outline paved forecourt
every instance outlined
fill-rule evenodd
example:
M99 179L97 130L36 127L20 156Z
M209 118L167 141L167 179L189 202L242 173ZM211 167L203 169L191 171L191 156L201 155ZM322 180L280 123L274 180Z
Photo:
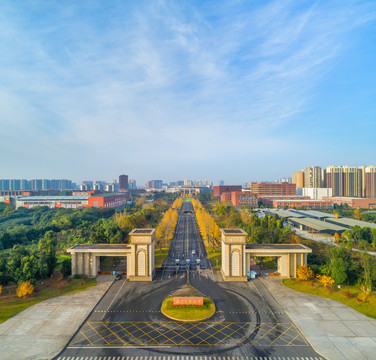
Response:
M194 360L205 359L229 359L235 358L246 359L293 358L323 359L309 344L304 336L280 307L260 280L249 282L225 282L220 272L209 268L205 269L193 267L190 271L189 278L192 285L215 302L217 311L215 315L207 321L182 323L169 320L160 313L161 302L171 293L187 283L187 275L182 268L177 272L163 271L155 277L156 281L134 283L124 279L114 283L112 287L77 333L71 340L65 350L59 355L60 359L77 358L107 358L150 359L172 360L173 355L176 359L189 359L194 356ZM178 227L170 251L174 258L192 257L192 250L202 240L194 230L194 219L191 214L180 214ZM198 256L203 257L201 250Z

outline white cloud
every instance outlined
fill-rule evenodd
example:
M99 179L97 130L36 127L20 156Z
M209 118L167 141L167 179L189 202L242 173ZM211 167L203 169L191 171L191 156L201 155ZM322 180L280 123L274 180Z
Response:
M42 142L45 136L54 137L57 146L65 149L60 161L71 160L79 148L81 157L92 163L108 159L109 168L118 162L128 162L136 171L147 172L137 168L137 162L158 168L158 161L173 162L184 161L191 170L199 163L204 167L205 159L230 158L250 159L261 145L269 143L265 156L280 146L279 129L303 110L310 100L311 91L331 68L345 45L349 31L374 19L374 8L347 2L297 6L296 2L274 1L253 8L248 2L219 3L214 7L164 1L121 5L117 9L99 8L84 17L85 3L79 7L56 2L49 19L44 18L39 7L34 8L35 16L43 18L41 22L28 16L27 4L17 14L11 2L4 7L0 39L0 78L3 88L0 99L6 106L0 114L1 138L19 139L12 130L16 126ZM45 150L35 149L35 159ZM16 158L9 157L8 167Z

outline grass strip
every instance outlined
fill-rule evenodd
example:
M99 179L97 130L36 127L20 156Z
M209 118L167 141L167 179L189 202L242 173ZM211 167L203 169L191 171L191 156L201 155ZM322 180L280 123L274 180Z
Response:
M286 286L292 289L300 292L323 297L331 299L340 302L369 317L376 319L376 295L373 291L365 300L362 295L362 291L358 287L354 286L342 285L339 289L337 285L332 287L326 288L316 281L306 281L287 279L283 279L282 283Z
M29 307L48 299L67 294L75 293L89 289L95 286L97 283L96 279L86 279L83 285L79 285L82 283L82 279L74 279L70 282L64 281L64 287L61 289L57 289L57 282L44 281L43 286L39 280L35 286L41 290L37 293L33 293L32 297L28 298L18 298L15 293L17 286L8 286L3 288L3 292L0 296L0 324Z

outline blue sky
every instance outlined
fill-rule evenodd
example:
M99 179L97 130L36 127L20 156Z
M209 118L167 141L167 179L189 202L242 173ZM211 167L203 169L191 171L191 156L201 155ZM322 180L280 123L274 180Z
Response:
M178 1L4 1L0 2L0 178L59 178L109 180L125 172L141 184L148 179L178 180L188 178L195 179L224 180L229 184L291 176L291 172L310 165L376 165L376 1L370 1Z

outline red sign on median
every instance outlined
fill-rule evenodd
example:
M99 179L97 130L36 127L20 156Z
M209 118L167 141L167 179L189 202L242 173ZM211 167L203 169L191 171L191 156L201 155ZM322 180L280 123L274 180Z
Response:
M173 306L182 305L202 305L204 304L203 299L203 297L173 297Z

